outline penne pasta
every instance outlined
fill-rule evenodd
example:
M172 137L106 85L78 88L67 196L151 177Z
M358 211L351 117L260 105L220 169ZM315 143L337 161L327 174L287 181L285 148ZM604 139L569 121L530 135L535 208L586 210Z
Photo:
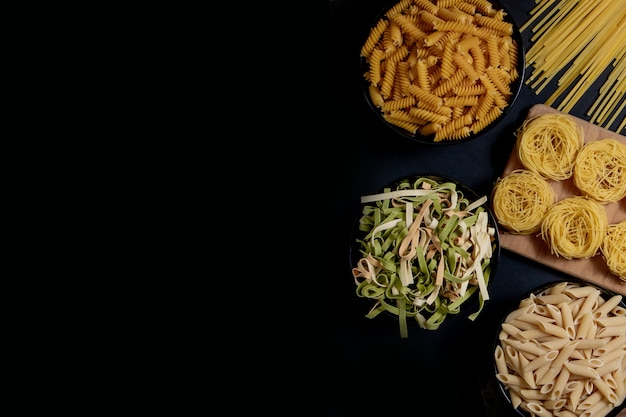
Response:
M496 346L496 347L494 355L497 369L499 373L508 373L506 361L504 356L504 352L501 346L501 345Z
M599 339L593 338L595 339L578 339L577 342L577 348L580 349L596 349L604 346L608 343L607 339Z
M569 303L560 303L558 306L561 313L562 324L567 333L569 338L571 339L575 338L576 334L571 308Z
M552 322L557 325L561 327L566 328L565 327L563 323L562 313L559 307L551 304L547 306L548 308L548 312L551 317L553 320Z
M535 416L540 417L553 417L553 414L549 411L542 405L538 402L532 402L532 401L527 403L527 407L530 412Z
M535 382L533 370L524 369L528 367L529 361L523 354L519 354L518 357L519 364L519 368L521 372L521 376L528 385L530 387L534 389L537 387Z
M561 417L603 417L626 399L626 317L614 313L622 301L622 297L610 297L605 301L597 287L574 284L561 285L553 289L530 295L519 303L517 308L507 315L502 323L494 357L498 373L497 378L504 386L515 407L526 411L534 417L544 416Z
M561 282L554 285L549 288L544 292L547 294L556 294L563 293L566 289L570 287L569 283L565 281L566 282Z
M522 399L521 395L516 392L512 390L511 390L509 394L511 398L511 402L514 409L517 409L520 405L522 403Z
M607 401L613 404L618 404L618 398L613 389L601 378L596 378L591 381L598 389Z
M619 369L621 365L623 359L623 355L621 356L616 358L612 360L597 368L596 369L597 372L600 377L603 377Z
M602 304L594 311L593 316L594 318L598 318L607 316L611 311L615 307L620 303L622 299L622 295L614 295Z
M520 367L519 354L520 353L509 345L504 348L505 355L505 359L507 366L513 370L520 376L523 372Z
M525 340L529 340L538 339L549 336L553 335L552 334L547 332L540 328L536 328L534 329L524 330L519 332L518 336Z
M562 347L557 356L552 362L550 366L559 368L563 366L569 359L570 355L576 348L579 342L576 340L572 340Z
M527 330L536 329L537 327L533 322L520 320L520 318L517 318L512 320L508 323L516 327L521 330Z
M539 314L531 313L529 314L525 314L521 315L516 319L519 321L525 322L537 326L539 321L544 322L550 323L552 324L556 322L555 318L545 316ZM548 309L549 311L547 312L551 313L550 309Z
M538 384L547 372L553 369L555 372L555 376L559 374L556 372L561 370L556 368L551 368L549 364L540 368L535 371L535 377L537 381L537 385L541 393L547 394L551 392L554 386L553 377L547 382L542 384Z
M581 398L584 388L584 384L580 383L580 380L575 382L579 382L579 384L570 392L568 400L568 404L572 410L576 410L578 407L579 402Z
M603 347L597 348L594 352L597 356L601 356L605 355L610 352L619 348L626 347L626 334L623 334L613 339L608 341ZM601 340L606 340L605 338Z
M593 292L592 290L585 298L575 318L575 321L582 317L584 315L590 313L593 308L598 305L598 299L600 296L600 291L595 288Z
M626 398L626 377L625 373L622 368L618 367L613 373L616 383L615 392L618 398Z
M551 392L550 398L554 400L560 398L565 387L569 379L570 375L569 368L563 367L560 372L554 384L554 386Z
M555 349L559 350L563 348L565 345L571 342L571 340L563 339L559 338L555 338L555 339L548 341L543 342L539 345L546 349L550 350Z
M576 329L576 339L582 339L587 338L587 334L589 333L592 326L593 326L592 317L589 311L587 313L577 317L574 321L578 323L578 327Z
M626 308L621 306L615 306L611 311L611 313L617 316L626 316Z
M600 378L598 372L592 367L573 364L570 362L565 362L564 366L567 370L573 374L578 375L589 378L594 379Z
M597 337L602 338L606 337L619 336L626 334L626 325L619 325L617 326L612 326L604 327L598 330L597 335Z
M598 325L602 327L619 326L625 326L626 324L626 316L614 316L612 317L602 317L594 318L594 322L598 324Z
M585 366L593 368L597 368L602 366L606 363L604 361L598 358L592 358L590 359L585 359L573 360L569 362L571 364L581 366Z
M523 397L528 400L548 400L550 397L536 389L522 389L520 392Z
M558 410L562 408L567 402L568 401L564 398L559 398L555 399L550 399L543 401L543 405L546 409L551 410Z
M607 385L610 388L614 390L617 386L617 383L615 379L611 373L608 374L603 376L602 375L600 379L604 381Z
M537 326L544 332L556 336L560 338L567 339L568 337L567 331L562 327L556 325L546 321L538 321Z
M605 400L602 400L596 404L588 409L584 411L580 414L580 417L604 417L614 408L613 404L609 403Z
M614 350L606 354L601 356L597 356L596 358L601 360L605 363L601 366L603 366L616 360L620 360L626 358L626 348L622 349L620 349Z
M511 374L496 373L496 378L503 383L504 383L510 386L511 385L515 386L522 387L530 388L526 382L519 376Z
M535 359L531 361L522 368L523 372L533 371L545 365L548 365L553 362L555 358L559 355L559 351L556 350L552 350L540 356Z
M528 341L524 342L517 340L510 340L509 342L517 351L529 353L535 356L540 356L546 354L549 350L545 348L533 341Z
M578 405L577 409L582 410L587 410L593 406L593 405L602 401L602 395L599 391L595 391L589 395ZM589 382L593 387L593 384L590 380Z
M571 301L571 299L564 291L563 293L543 295L535 298L535 302L545 305L550 304L557 305L561 303L567 303Z
M573 287L571 286L563 290L563 294L564 293L572 298L586 298L591 295L595 297L595 298L599 297L599 291L595 288L591 286L583 286Z
M537 381L537 385L542 385L549 384L553 385L556 377L558 376L562 368L560 367L550 367L546 373Z

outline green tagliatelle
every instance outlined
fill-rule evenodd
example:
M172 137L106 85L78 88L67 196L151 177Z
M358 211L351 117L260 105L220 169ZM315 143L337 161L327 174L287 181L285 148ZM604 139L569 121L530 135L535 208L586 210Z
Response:
M489 298L487 288L491 272L491 260L495 244L495 228L490 226L488 214L483 205L486 201L486 196L472 202L458 190L456 184L451 182L438 182L432 178L422 177L412 182L408 179L399 182L394 190L387 188L382 193L362 197L363 207L358 229L365 234L356 240L360 245L361 257L353 269L353 275L356 285L356 295L377 301L365 317L373 318L386 311L398 317L401 337L408 337L407 319L414 318L422 329L436 330L449 314L458 314L462 305L478 290L479 309L468 317L474 321Z

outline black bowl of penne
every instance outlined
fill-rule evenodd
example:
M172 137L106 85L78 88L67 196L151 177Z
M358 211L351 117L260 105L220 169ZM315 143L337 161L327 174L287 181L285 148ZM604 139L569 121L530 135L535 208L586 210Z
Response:
M493 357L494 369L501 393L517 414L524 417L545 416L614 417L623 409L626 396L626 303L621 295L585 281L573 278L566 280L550 282L534 288L508 310L500 324L494 345Z
M525 74L525 54L520 30L506 9L496 0L483 0L475 2L461 2L441 8L429 0L393 0L375 18L362 44L360 52L360 66L363 92L367 103L378 119L399 135L416 142L428 144L450 144L466 142L475 139L490 129L508 113L519 95Z
M489 288L495 276L500 254L499 232L486 196L481 196L464 184L452 178L434 174L418 173L404 177L385 186L378 193L361 196L361 210L353 225L349 250L349 260L357 296L366 300L371 308L365 317L372 319L382 314L393 317L398 325L401 339L408 337L409 328L436 330L453 316L466 316L472 321L476 319L489 299Z

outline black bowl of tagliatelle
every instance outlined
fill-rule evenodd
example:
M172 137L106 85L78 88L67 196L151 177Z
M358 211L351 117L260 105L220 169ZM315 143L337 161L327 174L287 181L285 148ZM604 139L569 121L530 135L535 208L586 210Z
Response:
M364 299L371 308L364 317L374 319L381 315L394 318L402 339L408 337L410 329L436 330L455 316L462 315L473 321L477 318L489 298L489 287L495 276L500 252L499 235L495 219L490 211L486 196L480 196L464 184L454 179L432 174L413 174L391 183L375 193L361 196L361 210L353 226L349 255L356 296Z
M377 118L396 133L412 141L429 144L450 144L466 142L475 139L491 128L507 114L519 95L525 71L525 56L521 34L515 22L503 6L495 0L475 2L450 2L451 6L437 6L436 2L417 0L413 2L392 0L374 19L364 36L360 52L361 81L365 99Z
M626 392L624 385L626 377L626 304L622 296L600 287L578 279L572 279L550 282L537 287L526 294L507 311L497 330L493 354L494 371L502 394L514 412L521 416L615 417L623 409Z

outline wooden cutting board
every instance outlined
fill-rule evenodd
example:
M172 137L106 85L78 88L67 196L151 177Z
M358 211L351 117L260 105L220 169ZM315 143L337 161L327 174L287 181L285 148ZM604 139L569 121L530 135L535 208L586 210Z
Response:
M626 297L626 283L610 272L601 254L587 259L567 259L551 254L549 246L536 234L526 235L515 235L507 232L500 227L500 242L502 247L545 265L613 291ZM592 124L576 117L569 115L583 127L585 142L607 138L614 138L626 144L626 137ZM582 195L571 179L563 181L549 181L559 200L575 195ZM626 198L614 203L605 204L609 224L618 223L626 219ZM517 169L524 168L518 158L515 146L502 173L502 177ZM542 104L537 104L530 108L526 120L542 114L553 113L567 114Z

